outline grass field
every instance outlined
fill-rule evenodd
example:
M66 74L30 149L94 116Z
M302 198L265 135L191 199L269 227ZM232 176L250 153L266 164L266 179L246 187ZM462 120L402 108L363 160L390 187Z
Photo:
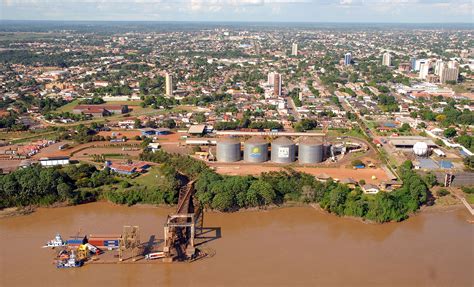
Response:
M56 135L55 131L39 132L24 131L22 132L4 132L0 133L0 139L8 141L10 141L15 144L16 143L20 143L41 139L53 139Z
M126 105L134 107L139 106L141 106L140 105L142 101L109 101L104 104L111 105Z
M141 186L145 186L151 188L156 187L158 183L160 180L161 174L159 166L154 166L149 169L147 173L139 176L129 181L132 183L137 184Z
M328 136L338 136L336 137L343 136L349 136L358 138L366 140L365 139L365 137L359 132L355 130L349 130L343 131L337 130L333 130L329 129L327 133Z
M77 105L79 104L79 100L77 99L57 109L56 112L60 113L61 112L72 112L73 108Z

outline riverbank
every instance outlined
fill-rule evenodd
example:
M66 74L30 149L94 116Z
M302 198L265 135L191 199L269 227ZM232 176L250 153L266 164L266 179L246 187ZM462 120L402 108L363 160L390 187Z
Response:
M0 245L9 247L0 250L0 286L33 286L40 282L48 286L82 286L149 286L151 281L155 285L212 286L446 286L473 286L473 280L471 270L474 253L472 246L472 225L466 222L470 216L465 209L459 208L446 212L423 212L400 223L368 224L350 219L325 215L309 206L277 208L262 212L258 210L231 213L207 212L204 217L204 226L209 232L196 240L201 247L215 250L215 255L211 258L190 264L153 265L139 264L89 265L77 270L58 270L51 264L54 251L39 248L58 232L66 238L75 234L108 233L120 233L123 225L139 225L141 241L146 243L152 237L159 241L163 238L163 225L168 214L174 211L173 207L168 208L144 206L117 206L103 201L83 205L54 208L39 208L32 215L7 218L0 220ZM20 251L28 257L18 255Z
M31 206L6 208L0 211L0 219L5 218L30 215L39 209L43 210L59 208L79 206L96 203L99 204L106 204L118 208L127 207L127 208L150 209L166 209L171 213L175 212L176 205L170 205L164 204L158 205L141 203L130 206L113 203L105 200L75 205L70 205L64 202L56 203L47 207ZM381 223L359 217L351 216L340 216L329 212L321 208L319 204L315 203L287 202L280 205L276 205L274 204L262 207L256 207L240 209L232 212L225 212L209 209L205 209L206 214L209 213L217 214L248 213L253 213L257 212L264 213L282 209L295 208L305 208L309 207L326 216L346 219L367 224L381 225L389 223L398 223L393 221ZM415 213L411 214L409 218L403 221L409 220L410 218L418 216L424 213L431 213L451 211L464 208L464 205L456 198L454 196L455 202L449 200L438 204L436 200L435 205L422 207Z
M0 211L0 219L3 218L13 217L18 216L27 215L32 213L35 211L35 207L31 206L27 206L29 207L13 207L2 209Z

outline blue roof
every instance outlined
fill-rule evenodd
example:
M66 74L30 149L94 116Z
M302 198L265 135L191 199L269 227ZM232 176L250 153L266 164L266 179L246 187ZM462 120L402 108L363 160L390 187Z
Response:
M445 160L441 160L440 162L439 160L439 164L441 168L446 169L450 169L454 167L453 163L450 161Z
M397 125L395 123L391 123L387 122L388 123L384 123L385 128L386 127L395 128Z
M469 155L462 149L459 150L461 156L464 157L468 157Z

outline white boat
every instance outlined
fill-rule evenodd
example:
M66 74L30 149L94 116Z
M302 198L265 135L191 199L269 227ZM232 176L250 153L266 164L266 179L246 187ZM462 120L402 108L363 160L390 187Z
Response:
M52 248L66 246L66 243L62 238L58 232L53 240L48 241L45 246L42 247L44 248Z
M152 260L161 258L165 257L164 252L157 252L153 253L150 253L146 255L145 254L145 259L148 260Z

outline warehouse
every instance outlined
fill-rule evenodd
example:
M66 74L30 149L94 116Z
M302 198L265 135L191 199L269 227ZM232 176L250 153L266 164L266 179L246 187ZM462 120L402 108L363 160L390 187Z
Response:
M393 137L389 138L389 143L390 141L391 145L398 149L413 149L414 145L418 142L423 142L427 144L429 148L435 148L438 146L430 139L425 137L415 136L402 136L398 137Z
M67 156L63 156L61 157L50 157L40 158L40 160L39 161L42 166L49 166L68 165L70 162L70 158Z

